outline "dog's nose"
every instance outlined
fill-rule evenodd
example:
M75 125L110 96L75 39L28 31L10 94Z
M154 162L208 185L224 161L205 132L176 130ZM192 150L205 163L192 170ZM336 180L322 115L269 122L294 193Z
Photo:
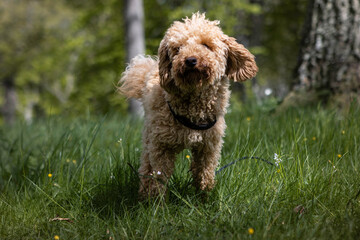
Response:
M197 63L197 59L194 57L190 57L186 59L185 62L188 67L194 67Z

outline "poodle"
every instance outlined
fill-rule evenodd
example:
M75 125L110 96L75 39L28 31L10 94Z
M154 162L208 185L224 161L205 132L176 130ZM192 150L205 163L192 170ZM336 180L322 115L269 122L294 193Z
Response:
M192 155L191 170L195 187L199 190L208 191L214 187L215 181L215 172L221 152L226 125L224 118L230 97L229 84L229 79L236 81L244 81L255 76L258 70L254 57L243 45L237 43L235 39L224 34L219 26L219 21L211 21L205 18L205 14L194 13L191 18L186 18L181 22L176 20L165 34L158 51L158 58L139 56L133 58L121 77L119 90L125 97L138 99L142 102L144 110L143 149L141 157L141 165L138 171L141 179L139 193L141 197L153 197L166 192L166 183L173 173L176 155L186 148L191 150Z

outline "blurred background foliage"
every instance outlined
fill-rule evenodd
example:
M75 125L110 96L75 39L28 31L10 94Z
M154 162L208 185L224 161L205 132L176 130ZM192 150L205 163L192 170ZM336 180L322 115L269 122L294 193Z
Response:
M71 116L87 113L102 114L114 111L126 114L126 100L117 94L115 86L126 66L124 4L123 0L60 0L56 1L46 0L1 0L0 5L0 76L1 92L0 105L4 104L4 87L8 81L13 82L16 93L16 116L27 120L51 114L63 114ZM146 55L156 55L159 44L166 30L174 20L179 20L197 11L206 12L207 17L212 20L220 20L223 31L227 34L233 36L252 51L256 56L260 71L256 79L246 85L246 96L244 91L241 92L245 96L261 102L268 94L274 98L282 98L287 92L292 80L292 72L295 67L298 55L302 28L306 13L307 0L275 0L271 1L257 0L203 0L197 1L181 0L144 0ZM240 86L232 86L235 91ZM265 94L265 89L272 89Z

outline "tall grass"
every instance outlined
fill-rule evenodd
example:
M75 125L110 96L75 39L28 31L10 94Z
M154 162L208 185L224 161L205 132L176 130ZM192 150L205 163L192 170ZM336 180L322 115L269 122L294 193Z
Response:
M227 114L228 127L219 167L245 156L258 156L274 162L274 153L282 159L273 166L255 159L241 160L217 174L217 186L205 197L194 190L189 170L189 161L185 156L191 153L186 150L178 156L175 172L168 185L169 190L164 199L156 199L146 202L137 202L138 177L132 168L138 169L141 150L141 134L142 122L116 116L95 117L91 116L75 119L65 119L53 117L28 124L18 122L14 127L0 127L0 239L54 239L55 235L62 239L187 239L191 238L202 239L360 239L360 176L359 172L360 146L360 109L354 105L349 114L340 115L337 111L318 109L295 109L279 114L270 114L253 106Z

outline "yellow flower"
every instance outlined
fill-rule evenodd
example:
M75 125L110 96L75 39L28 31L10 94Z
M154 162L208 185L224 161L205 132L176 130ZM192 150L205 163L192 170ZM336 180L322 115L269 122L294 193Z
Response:
M341 132L344 136L345 132L343 129Z
M76 164L76 160L72 160L73 164Z
M254 234L254 229L252 228L248 228L248 232L250 235Z
M338 154L337 157L340 158L343 156L340 154Z
M315 141L316 139L315 135L313 138L312 136L312 140Z
M59 240L61 238L57 235L55 235L54 238L55 240Z
M304 141L307 141L309 139L305 138L304 137Z
M186 155L186 159L190 159L190 155Z
M70 159L66 159L66 162L69 163L70 161Z
M280 173L282 171L279 169L275 172Z
M52 176L51 172L50 174L49 172L48 177L51 178Z
M247 117L246 119L247 121L251 121L251 117Z

